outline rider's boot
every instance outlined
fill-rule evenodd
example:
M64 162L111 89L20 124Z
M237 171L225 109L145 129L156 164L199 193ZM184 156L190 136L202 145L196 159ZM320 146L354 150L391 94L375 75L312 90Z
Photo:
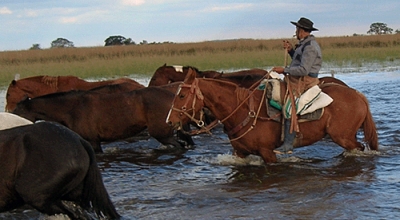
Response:
M278 154L287 153L292 153L293 149L293 144L296 134L295 130L291 133L290 134L291 119L285 119L284 124L284 143L279 147L274 150L274 152Z

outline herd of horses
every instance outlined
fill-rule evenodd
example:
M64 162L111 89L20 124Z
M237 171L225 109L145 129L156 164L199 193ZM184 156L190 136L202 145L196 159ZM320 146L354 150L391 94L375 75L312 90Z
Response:
M129 78L90 82L73 76L38 76L12 80L6 93L6 104L4 117L0 115L0 120L11 122L0 133L0 181L0 212L11 210L25 204L30 205L43 213L51 215L62 213L73 219L89 218L82 211L78 212L67 201L73 202L85 210L92 210L97 216L116 219L120 217L111 201L105 188L95 158L95 153L102 153L101 143L128 139L144 131L163 145L170 146L175 150L186 150L195 144L191 138L194 133L189 131L194 126L197 131L208 131L215 127L216 122L222 123L236 155L242 158L252 153L261 156L266 163L276 162L277 158L273 150L281 145L281 123L271 118L263 91L256 88L262 80L269 78L269 72L262 69L251 69L228 73L213 71L201 71L191 66L177 67L164 64L156 70L147 87ZM378 141L375 124L370 113L368 101L361 93L347 86L344 82L332 77L322 77L319 84L322 90L335 100L330 105L324 108L323 114L319 120L309 121L299 123L302 138L296 138L295 147L310 145L329 135L332 141L347 150L357 149L364 150L365 146L357 141L356 134L359 129L363 128L365 145L373 150L378 150ZM285 84L281 82L283 89Z

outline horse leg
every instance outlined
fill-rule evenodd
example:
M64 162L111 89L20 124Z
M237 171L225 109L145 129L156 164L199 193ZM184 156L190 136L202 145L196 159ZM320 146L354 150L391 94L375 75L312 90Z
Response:
M277 162L277 158L276 155L272 149L264 148L262 148L259 152L260 155L266 164L270 163L274 163Z
M12 210L21 206L24 205L24 202L19 196L12 193L7 190L3 189L0 189L0 192L2 192L0 195L0 212L4 212L7 211Z
M102 147L101 146L101 142L96 140L91 140L89 141L91 145L92 146L95 153L103 153Z
M184 144L179 143L177 139L178 138L174 136L174 129L165 123L165 125L161 126L157 123L149 122L147 128L150 136L156 139L157 141L166 146L173 146L175 150L176 149L180 149L178 150L184 149Z
M357 149L361 151L365 150L364 149L364 146L359 142L358 142L355 133L352 137L352 135L342 136L334 135L330 135L332 140L334 142L347 150L350 150Z
M265 163L273 163L277 161L277 159L276 155L273 151L273 149L269 149L264 147L265 148L260 148L258 151L259 156L261 156ZM243 158L249 155L250 153L246 150L242 150L247 148L246 147L244 144L234 141L236 142L231 142L232 146L234 149L234 155L239 156L237 157Z
M190 148L195 145L195 144L192 138L189 134L185 134L185 133L179 130L177 132L178 141L180 142L184 142L181 144L186 147Z
M263 149L259 151L259 153L263 160L265 164L271 163L275 163L277 160L276 154L272 151L274 150L267 149ZM244 158L248 156L249 154L238 150L234 150L234 155L240 157L240 158Z

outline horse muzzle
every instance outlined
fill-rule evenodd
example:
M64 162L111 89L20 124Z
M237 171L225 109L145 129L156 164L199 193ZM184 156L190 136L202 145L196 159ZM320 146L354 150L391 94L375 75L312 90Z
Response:
M182 128L182 123L180 121L175 123L174 123L171 121L167 121L167 124L175 130L181 130Z

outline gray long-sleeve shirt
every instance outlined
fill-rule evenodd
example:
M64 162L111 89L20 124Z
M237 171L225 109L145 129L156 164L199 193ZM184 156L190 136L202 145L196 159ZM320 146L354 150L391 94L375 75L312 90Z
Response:
M322 61L322 55L320 47L316 41L314 35L310 35L304 39L300 40L298 45L295 50L291 50L289 53L292 59L290 66L285 68L284 71L286 73L293 76L303 76L308 75L316 77L321 67Z

